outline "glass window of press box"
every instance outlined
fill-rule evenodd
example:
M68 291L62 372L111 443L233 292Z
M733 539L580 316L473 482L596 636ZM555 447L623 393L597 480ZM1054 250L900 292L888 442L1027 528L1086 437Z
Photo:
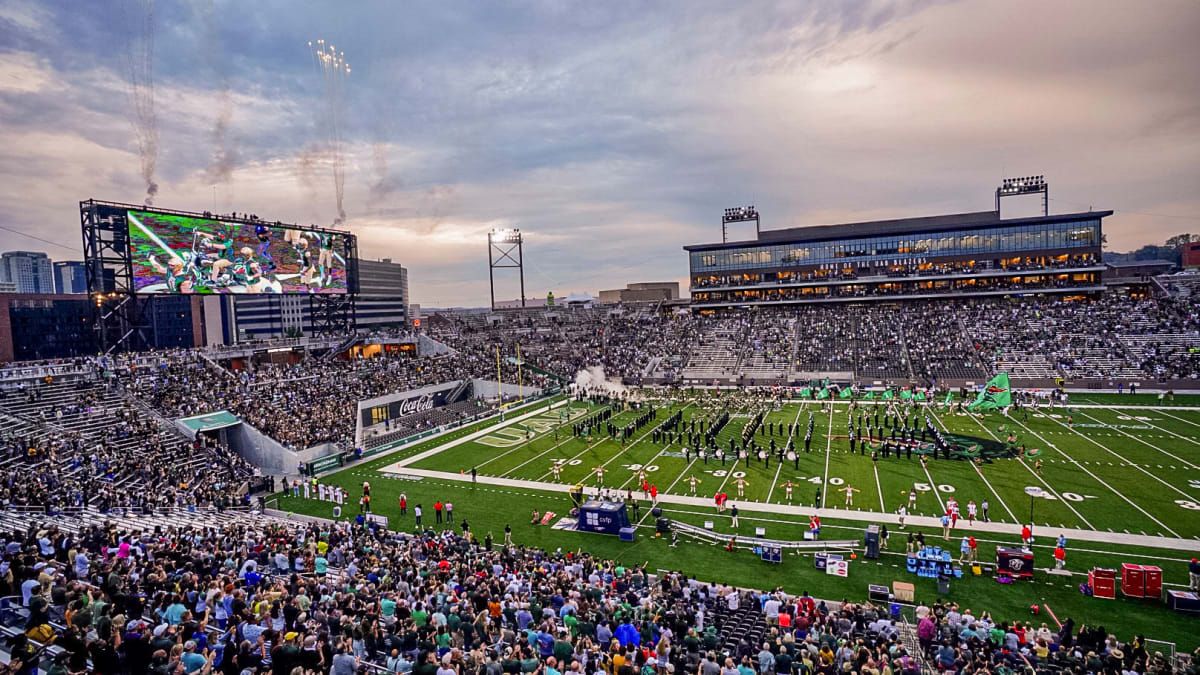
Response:
M1100 243L1100 220L1095 220L1000 227L922 234L893 235L810 243L758 245L712 251L694 251L689 254L692 272L701 272L755 268L784 268L842 262L884 260L908 256L946 256L1000 254L1030 251L1098 247Z

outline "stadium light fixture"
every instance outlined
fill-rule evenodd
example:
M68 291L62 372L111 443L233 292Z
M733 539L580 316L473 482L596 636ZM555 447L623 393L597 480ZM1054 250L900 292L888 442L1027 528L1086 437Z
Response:
M749 222L754 222L756 229L756 238L760 232L760 225L759 214L754 205L726 208L722 217L722 241L727 243L727 227L730 223Z
M1001 185L995 190L996 203L995 210L999 217L1002 197L1035 194L1041 194L1043 198L1043 215L1048 217L1048 185L1043 174L1031 176L1008 178L1003 179Z
M495 228L488 233L489 263L489 279L491 294L491 309L496 310L494 275L496 269L515 268L518 272L520 283L520 295L521 307L526 307L523 264L523 237L520 229L510 228Z

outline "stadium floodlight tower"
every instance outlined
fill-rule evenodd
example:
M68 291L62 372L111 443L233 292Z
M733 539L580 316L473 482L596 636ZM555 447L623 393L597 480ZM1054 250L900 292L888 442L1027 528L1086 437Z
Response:
M523 242L522 235L519 229L502 228L491 230L488 234L489 262L489 277L491 296L491 309L496 310L494 274L496 269L517 269L520 281L520 302L523 309L526 305L523 268Z
M1048 185L1042 175L1003 179L1001 186L997 188L995 193L996 203L995 209L998 217L1001 211L1001 198L1005 197L1035 194L1042 194L1043 216L1048 216Z
M730 223L751 222L755 223L756 233L756 239L760 232L760 227L759 214L753 205L742 207L725 208L722 220L722 242L727 243L727 227Z

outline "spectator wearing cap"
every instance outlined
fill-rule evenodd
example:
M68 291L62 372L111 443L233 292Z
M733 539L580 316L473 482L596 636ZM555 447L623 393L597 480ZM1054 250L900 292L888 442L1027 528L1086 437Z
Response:
M189 674L198 672L207 664L208 660L205 656L196 653L197 646L195 641L189 640L183 644L183 653L180 658L180 662L184 669L185 673Z

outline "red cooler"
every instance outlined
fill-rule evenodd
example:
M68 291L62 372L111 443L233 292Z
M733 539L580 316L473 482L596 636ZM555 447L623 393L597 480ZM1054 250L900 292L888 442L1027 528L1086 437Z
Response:
M1162 571L1159 567L1153 566L1143 566L1144 588L1144 597L1148 598L1159 599L1162 595Z
M1128 597L1135 597L1140 598L1145 597L1145 576L1143 566L1135 564L1123 563L1121 569L1121 590L1122 594Z
M1093 593L1093 597L1104 599L1115 599L1116 591L1116 571L1112 569L1098 568L1093 568L1088 575L1088 582L1092 589Z

